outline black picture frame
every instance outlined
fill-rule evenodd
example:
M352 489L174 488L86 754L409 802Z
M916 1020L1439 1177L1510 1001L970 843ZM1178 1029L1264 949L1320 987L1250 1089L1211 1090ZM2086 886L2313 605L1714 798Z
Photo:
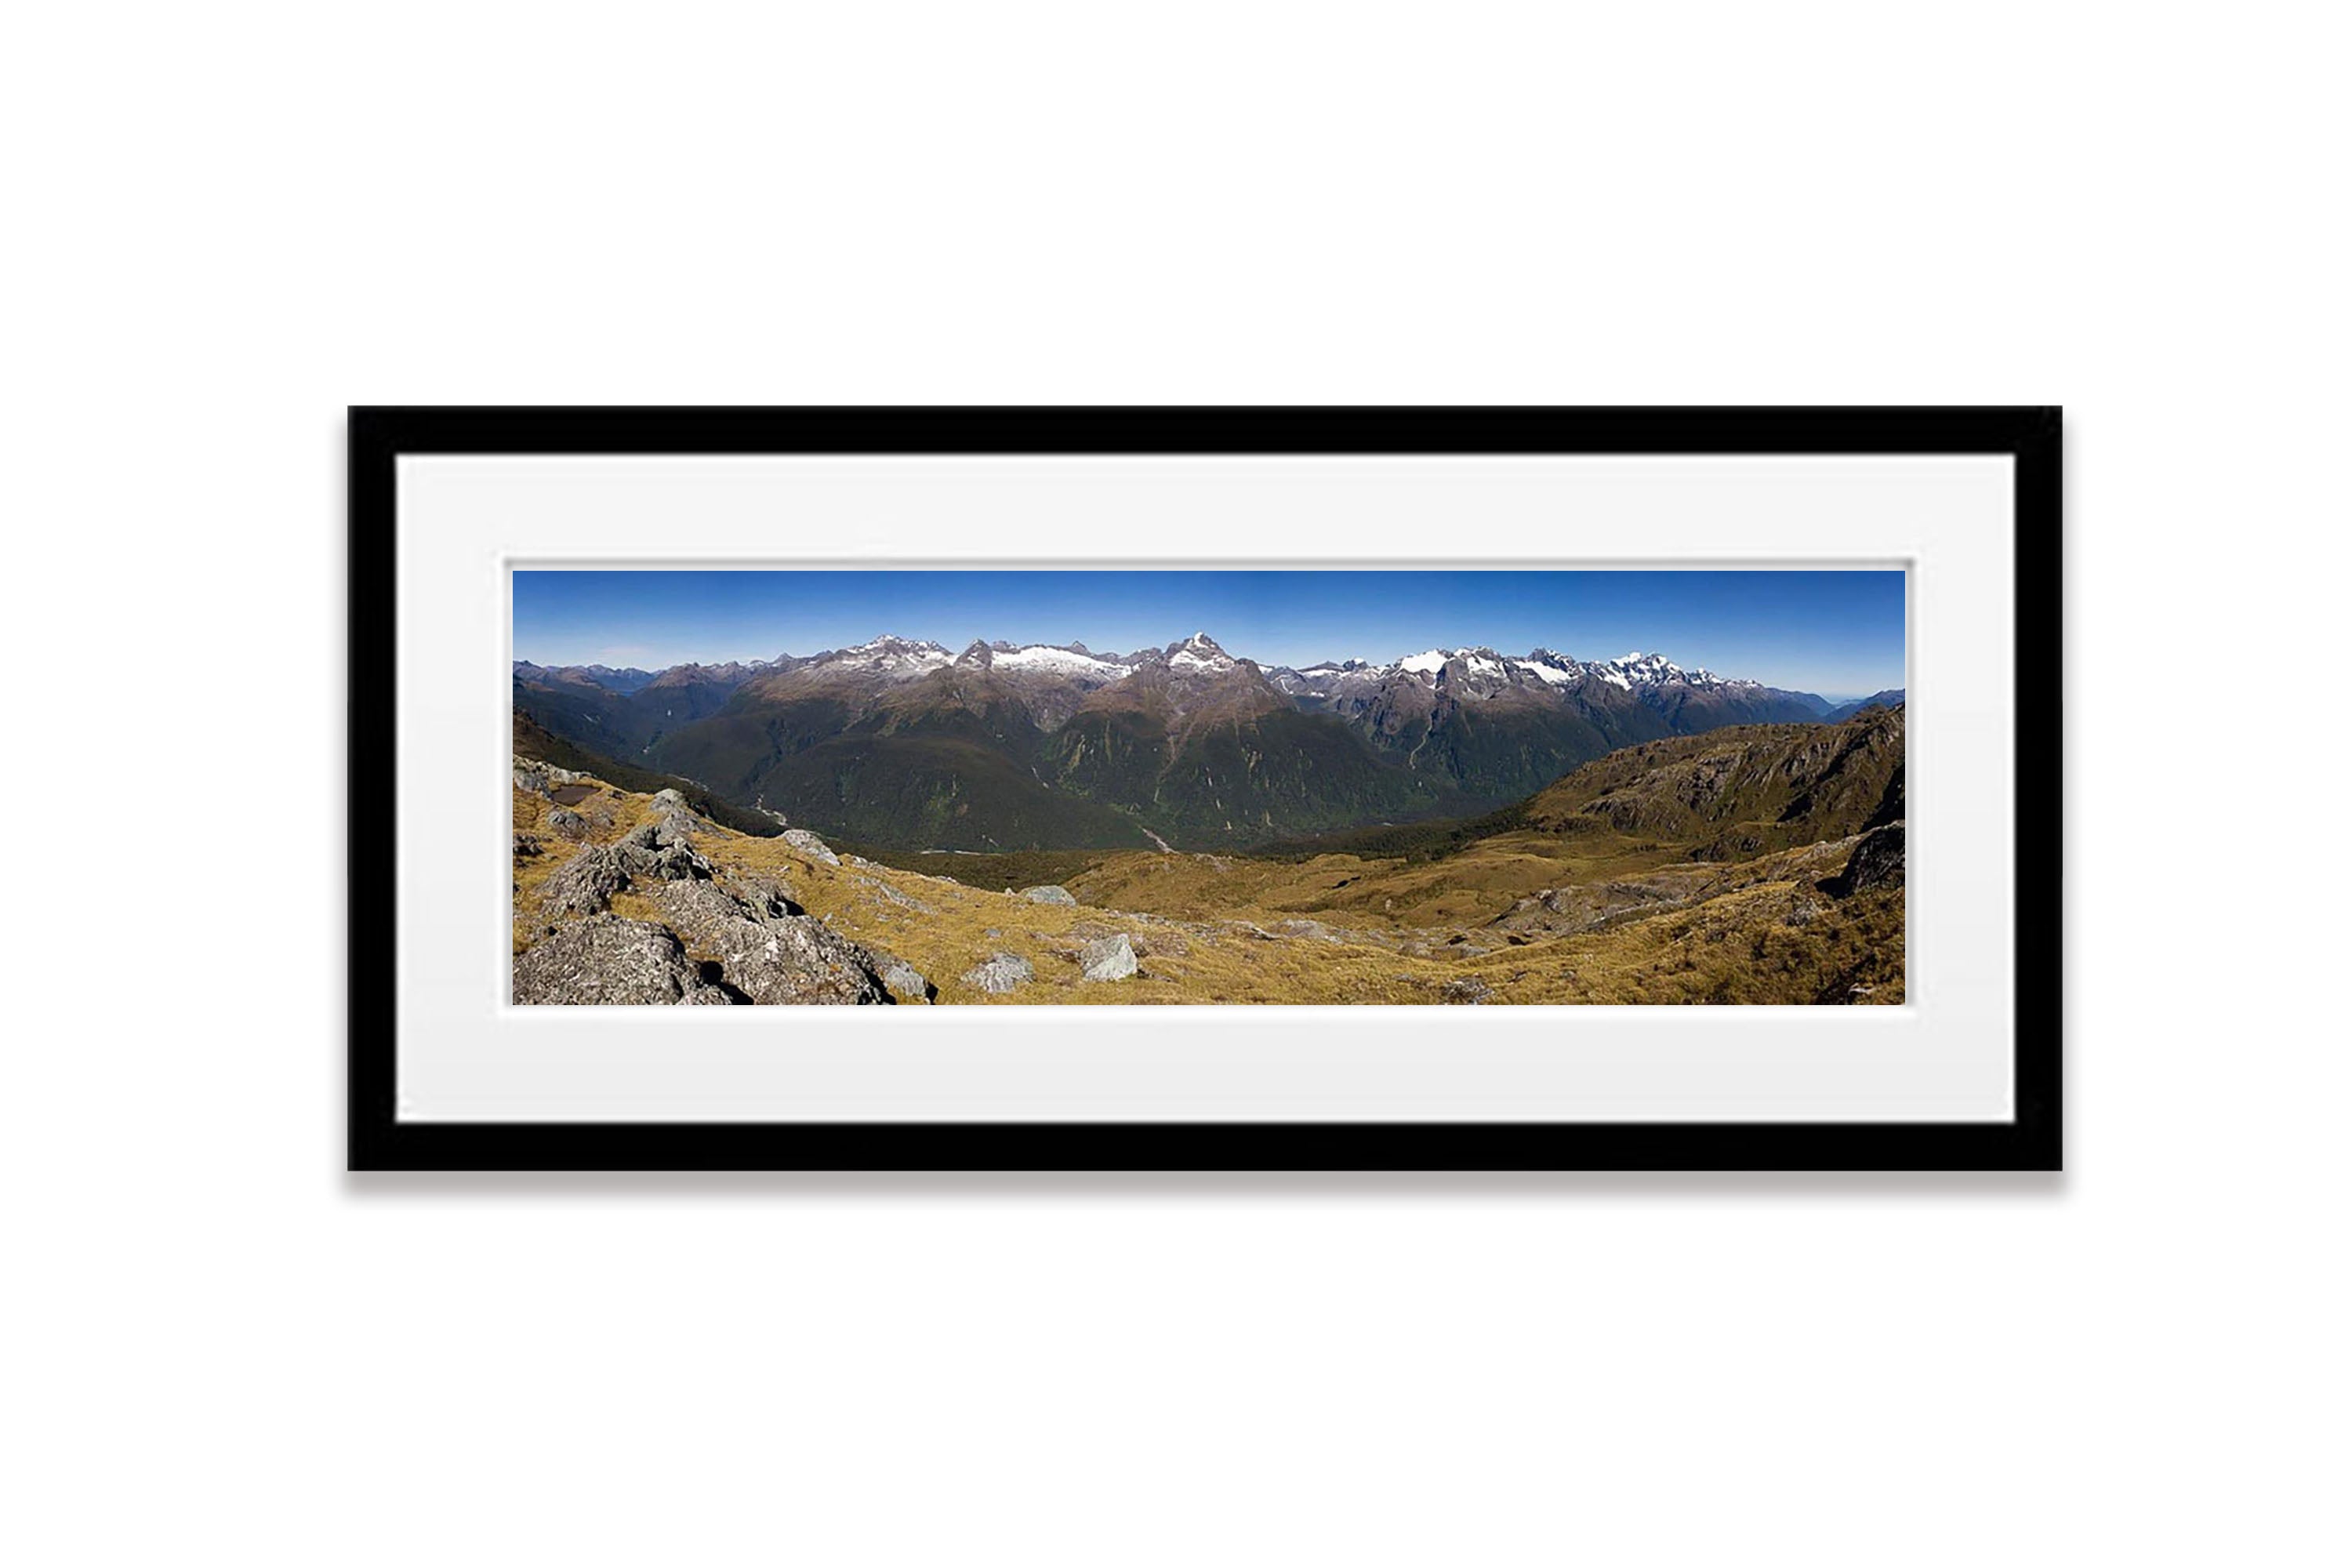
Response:
M380 782L394 775L394 732L360 717L394 710L396 459L414 454L1992 454L2014 458L2017 757L2033 770L2036 806L2016 819L2014 1118L2010 1122L1509 1123L1475 1122L438 1123L398 1120L394 889L379 873L392 854L389 825L350 835L348 1165L351 1170L1312 1171L1977 1171L2062 1169L2062 413L2057 407L1487 407L352 408L349 410L350 820L388 824Z

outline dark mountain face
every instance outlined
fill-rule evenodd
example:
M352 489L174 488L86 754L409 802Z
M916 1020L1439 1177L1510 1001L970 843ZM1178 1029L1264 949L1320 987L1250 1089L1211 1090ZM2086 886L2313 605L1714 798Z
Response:
M1819 698L1766 689L1745 690L1711 689L1675 684L1644 694L1644 702L1665 720L1671 733L1684 734L1743 724L1822 721L1826 706Z
M1053 737L1046 750L1046 775L1057 787L1090 798L1113 802L1182 845L1245 844L1276 837L1444 809L1459 797L1449 784L1396 767L1341 722L1280 705L1168 722L1145 709L1096 709L1083 712Z
M894 637L806 658L667 670L623 692L582 671L516 667L516 710L583 747L684 777L741 805L879 844L954 849L1139 847L1155 834L1188 848L1242 845L1374 823L1475 812L1531 795L1574 768L1625 747L1729 725L1811 720L1829 706L1819 699L1679 668L1654 655L1586 663L1541 649L1521 659L1484 649L1433 650L1382 667L1357 661L1270 670L1230 654L1203 632L1165 647L1100 656L1083 647L974 642L958 655L937 644Z
M1371 740L1412 769L1450 779L1474 800L1491 804L1529 794L1574 765L1623 745L1669 733L1670 730L1628 694L1602 682L1580 681L1558 687L1512 669L1497 677L1494 661L1474 653L1449 658L1434 671L1391 671L1367 695L1339 697L1334 710L1355 720Z
M713 795L691 780L660 773L599 754L549 732L520 711L511 717L512 745L515 756L532 758L560 767L590 773L621 788L646 795L668 788L679 789L694 811L733 830L760 837L781 832L781 826L770 818Z
M513 675L514 707L559 737L623 762L644 763L655 741L719 711L734 690L766 667L737 663L722 666L683 665L635 682L638 671L605 672L625 679L617 685L591 678L594 668L553 670L518 663Z
M920 693L894 693L887 703L824 691L740 694L719 714L655 743L663 766L754 807L875 843L982 851L1035 847L1146 847L1149 841L1133 822L1107 806L1048 787L1035 763L1045 736L1029 710L988 682L941 670Z

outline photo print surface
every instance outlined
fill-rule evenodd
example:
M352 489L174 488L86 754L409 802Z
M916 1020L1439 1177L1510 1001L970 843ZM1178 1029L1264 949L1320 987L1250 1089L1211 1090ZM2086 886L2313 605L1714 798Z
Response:
M1906 575L1896 570L1057 571L522 570L512 571L512 1001L519 1005L1900 1005L1906 1000Z

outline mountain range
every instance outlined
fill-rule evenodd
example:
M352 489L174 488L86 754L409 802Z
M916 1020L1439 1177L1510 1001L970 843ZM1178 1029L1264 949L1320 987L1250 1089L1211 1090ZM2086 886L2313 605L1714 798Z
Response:
M1902 697L1895 691L1836 710L1823 698L1682 667L1653 653L1585 661L1540 647L1517 657L1484 647L1433 648L1379 666L1358 658L1294 668L1234 658L1204 632L1164 647L1103 654L1084 647L975 642L961 650L893 636L809 656L649 670L514 665L515 712L588 752L690 781L715 796L775 821L821 827L878 845L976 851L1051 847L1235 847L1347 827L1483 810L1534 794L1577 766L1624 748L1743 723L1816 723Z

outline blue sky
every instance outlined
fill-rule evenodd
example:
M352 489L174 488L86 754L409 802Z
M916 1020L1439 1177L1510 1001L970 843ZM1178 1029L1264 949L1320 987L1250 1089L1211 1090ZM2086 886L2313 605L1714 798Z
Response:
M1203 629L1236 656L1292 667L1352 657L1384 662L1430 647L1488 646L1515 654L1540 646L1584 658L1656 651L1679 663L1835 698L1904 685L1905 597L1900 571L1456 572L517 571L514 574L514 657L549 665L601 663L656 669L680 663L772 658L856 645L887 632L961 648L975 639L1085 645L1102 653L1165 645Z

